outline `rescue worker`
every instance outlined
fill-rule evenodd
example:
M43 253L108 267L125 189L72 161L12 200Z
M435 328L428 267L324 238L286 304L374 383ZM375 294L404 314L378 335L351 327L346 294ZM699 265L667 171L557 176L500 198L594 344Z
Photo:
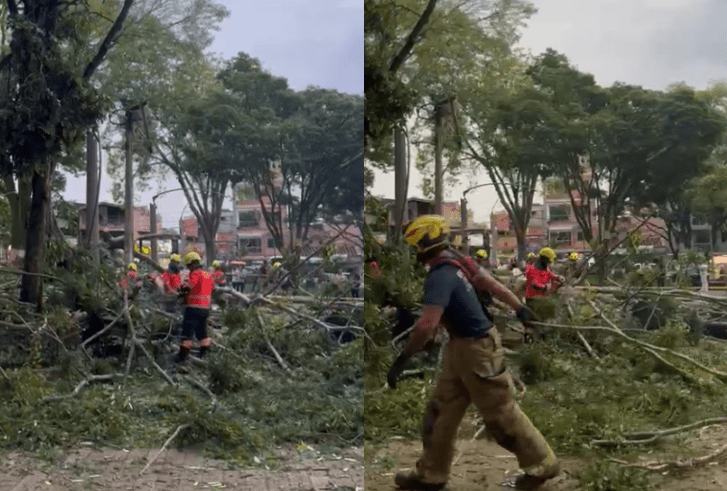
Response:
M567 256L567 264L565 268L564 267L564 272L563 276L567 278L575 276L578 266L578 262L580 258L580 254L575 251L571 251Z
M553 283L558 284L562 284L565 279L561 276L557 275L550 270L550 266L555 259L555 253L552 248L546 247L540 251L538 260L527 270L526 277L526 297L528 301L534 298L538 298L547 296L549 288L553 289Z
M190 271L188 281L179 288L183 296L185 305L182 324L182 339L180 350L175 359L179 363L183 362L189 354L193 345L193 335L200 341L200 358L202 358L211 345L211 341L207 334L206 323L211 306L211 296L215 286L214 281L209 273L200 266L201 258L197 252L190 252L185 257L185 263Z
M225 272L222 263L216 260L212 262L213 271L212 276L216 286L221 287L225 286L226 284Z
M489 267L488 254L486 250L482 249L481 249L476 252L475 256L477 264L488 269L489 269Z
M132 262L127 265L127 269L126 274L120 283L122 288L130 288L133 290L137 287L139 283L137 270L137 266L135 262Z
M533 313L483 268L478 266L473 260L450 249L449 229L444 218L437 215L424 215L406 228L405 240L416 249L418 261L430 267L424 286L422 316L417 322L407 345L390 370L387 381L393 389L407 360L426 346L434 336L440 323L448 330L451 339L446 345L442 364L443 368L424 416L423 433L424 452L412 473L398 473L394 480L400 489L434 491L443 489L448 481L458 426L470 403L474 403L482 416L489 432L502 447L514 453L523 472L508 484L522 490L533 490L559 473L559 462L545 439L520 409L514 397L513 381L505 366L503 347L498 333L478 302L475 290L488 290L499 300L511 307L524 325L535 319Z
M180 274L181 268L179 262L180 256L177 254L172 254L167 269L162 274L162 280L165 293L170 294L177 294L182 282Z

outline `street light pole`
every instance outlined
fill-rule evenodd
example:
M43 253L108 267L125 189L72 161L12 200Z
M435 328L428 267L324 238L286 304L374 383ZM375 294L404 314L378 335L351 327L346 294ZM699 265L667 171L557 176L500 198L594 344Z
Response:
M461 224L462 230L462 244L465 252L467 252L469 243L468 242L468 234L467 230L468 222L468 214L467 203L466 195L471 191L478 188L493 185L490 181L489 183L485 183L476 185L466 189L463 193L460 203Z
M152 235L156 235L158 231L157 228L157 207L155 202L158 197L168 193L183 190L183 188L175 188L177 189L168 190L164 191L152 196L152 203L150 203L150 231ZM154 262L158 262L158 245L157 238L153 237L151 243L151 250L152 258ZM182 230L180 226L180 233Z
M133 110L127 110L125 124L125 150L126 154L125 171L125 220L124 243L124 260L127 265L133 260L134 225L133 188L133 162L132 158L133 138Z

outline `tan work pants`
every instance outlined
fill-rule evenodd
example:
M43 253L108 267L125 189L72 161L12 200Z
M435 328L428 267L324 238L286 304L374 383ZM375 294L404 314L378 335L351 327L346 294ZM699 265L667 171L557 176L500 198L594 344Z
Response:
M538 477L552 477L557 467L557 459L545 439L520 409L514 397L515 393L511 376L504 368L504 354L499 335L495 329L490 329L487 337L476 340L452 337L446 347L443 359L443 369L438 379L432 399L427 407L424 418L424 454L417 463L417 473L425 483L442 483L447 481L453 456L457 429L469 405L473 402L482 416L489 432L501 446L516 455L520 466L525 472Z

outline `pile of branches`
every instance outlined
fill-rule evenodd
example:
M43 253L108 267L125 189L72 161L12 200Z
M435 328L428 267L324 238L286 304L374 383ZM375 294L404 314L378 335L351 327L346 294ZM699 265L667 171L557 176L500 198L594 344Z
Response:
M121 289L115 265L102 261L100 265L80 252L64 264L44 273L44 310L15 301L18 270L0 268L0 332L4 340L0 349L0 391L7 393L6 403L36 416L15 414L14 418L53 419L52 406L93 421L101 414L76 412L105 395L125 392L129 404L121 409L142 419L151 414L160 422L175 423L168 429L173 438L182 443L200 442L220 456L236 455L242 450L241 459L251 458L247 451L262 451L267 445L288 441L322 441L344 445L357 444L363 436L362 305L342 298L278 297L272 293L249 296L223 287L207 322L214 349L205 360L192 355L182 366L172 362L180 341L181 307L176 298L163 295L148 281L136 289ZM68 435L71 427L59 433L58 424L26 442L60 444L89 435ZM108 432L124 434L136 425L133 421L111 428L105 418L97 430L106 442L115 440ZM0 420L0 430L9 434L14 432L10 417ZM279 404L298 396L299 406Z

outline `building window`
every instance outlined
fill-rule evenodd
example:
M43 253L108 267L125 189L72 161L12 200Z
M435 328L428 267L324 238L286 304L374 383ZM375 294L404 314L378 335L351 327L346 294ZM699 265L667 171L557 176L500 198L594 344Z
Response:
M274 237L268 237L267 242L267 247L270 249L275 248L282 249L283 245L280 241L276 241Z
M565 205L556 205L549 207L549 216L551 222L557 222L568 221L570 218L570 211L569 206Z
M259 224L258 214L254 211L239 211L238 216L239 221L238 223L239 228L246 228L257 227Z
M570 231L550 231L550 242L554 244L559 245L570 244L572 235Z
M692 215L692 226L699 226L708 225L707 219L702 215Z
M585 240L584 235L582 231L578 231L577 234L577 241L581 242Z
M120 209L115 207L108 207L107 210L107 218L109 222L117 221L121 219Z
M256 238L250 237L252 238L239 238L239 247L245 251L251 253L258 253L262 252L262 242L260 237Z
M251 201L256 199L254 190L252 186L240 186L237 191L237 196L238 200L243 201Z
M707 245L711 243L711 234L709 230L694 230L694 244Z

